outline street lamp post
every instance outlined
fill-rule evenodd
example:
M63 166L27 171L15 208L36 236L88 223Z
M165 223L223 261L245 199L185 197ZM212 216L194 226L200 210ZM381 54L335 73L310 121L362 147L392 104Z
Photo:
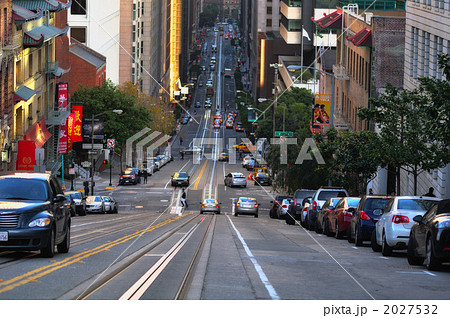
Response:
M278 79L278 68L282 66L281 64L275 63L274 64L270 64L270 67L273 67L275 70L275 79L274 86L275 84L274 93L274 104L273 123L273 137L275 137L276 125L276 117L277 101L277 97Z
M93 114L91 118L91 151L95 150L94 149L94 121L95 117L100 116L104 114L109 112L113 112L117 114L120 114L124 111L119 109L120 110L111 110L105 111L101 113L97 114ZM94 171L95 159L93 155L91 165L91 195L94 195Z

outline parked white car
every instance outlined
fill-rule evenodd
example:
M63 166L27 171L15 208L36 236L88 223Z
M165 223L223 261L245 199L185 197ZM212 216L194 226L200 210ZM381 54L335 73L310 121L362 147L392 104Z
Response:
M380 219L376 224L375 230L372 236L372 249L375 251L381 251L384 256L388 256L391 255L393 250L407 249L407 247L411 229L414 224L413 218L417 215L423 215L434 202L441 201L437 198L414 196L398 196L391 199L386 206Z
M286 214L292 201L292 198L286 198L288 199L283 199L281 203L278 207L276 213L278 219L284 219L286 216Z

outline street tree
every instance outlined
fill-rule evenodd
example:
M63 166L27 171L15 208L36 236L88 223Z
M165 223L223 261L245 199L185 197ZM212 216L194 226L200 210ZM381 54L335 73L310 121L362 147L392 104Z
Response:
M399 90L391 85L387 85L386 93L378 98L370 98L371 108L360 108L358 115L361 119L370 120L377 124L383 150L381 158L384 163L396 167L396 173L397 193L400 193L400 171L403 170L413 175L414 181L414 194L417 195L417 184L418 176L425 171L442 167L450 162L449 153L449 118L450 108L449 104L450 90L448 77L442 80L432 79L419 79L419 88L412 90ZM449 75L449 56L442 56L440 60L441 69Z

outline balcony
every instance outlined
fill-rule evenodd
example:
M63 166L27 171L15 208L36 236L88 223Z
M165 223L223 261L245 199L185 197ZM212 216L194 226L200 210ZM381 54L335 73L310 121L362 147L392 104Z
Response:
M296 3L300 1L283 1L282 1L280 5L280 10L282 15L286 17L288 19L301 19L302 13L301 1L299 5L292 5L290 4L294 2Z
M333 74L334 74L336 79L339 80L348 80L350 79L348 75L345 67L341 65L333 65Z
M13 36L12 36L10 40L8 42L6 39L2 41L2 47L0 52L0 56L10 54L14 54L15 50L19 50L21 47L21 43L22 39L21 34L17 34Z
M342 7L349 4L353 3L358 5L359 10L378 11L406 11L406 1L392 0L378 0L374 2L373 0L339 0L339 6Z

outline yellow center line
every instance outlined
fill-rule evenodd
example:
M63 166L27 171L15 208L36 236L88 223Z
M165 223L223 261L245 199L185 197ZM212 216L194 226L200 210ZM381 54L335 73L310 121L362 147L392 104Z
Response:
M206 167L207 161L206 159L203 165L198 178L197 179L197 180L194 185L194 190L197 190L197 188L202 176L205 169Z
M168 224L179 219L192 214L191 212L187 214L169 219L145 229L137 231L134 233L102 245L90 250L77 254L55 263L38 268L29 272L8 280L0 282L0 287L4 286L6 287L0 288L0 293L5 292L34 281L38 278L45 276L57 270L68 266L75 263L80 263L84 259L104 251L109 251L113 247L120 244L127 243L134 238L139 237L160 227Z

